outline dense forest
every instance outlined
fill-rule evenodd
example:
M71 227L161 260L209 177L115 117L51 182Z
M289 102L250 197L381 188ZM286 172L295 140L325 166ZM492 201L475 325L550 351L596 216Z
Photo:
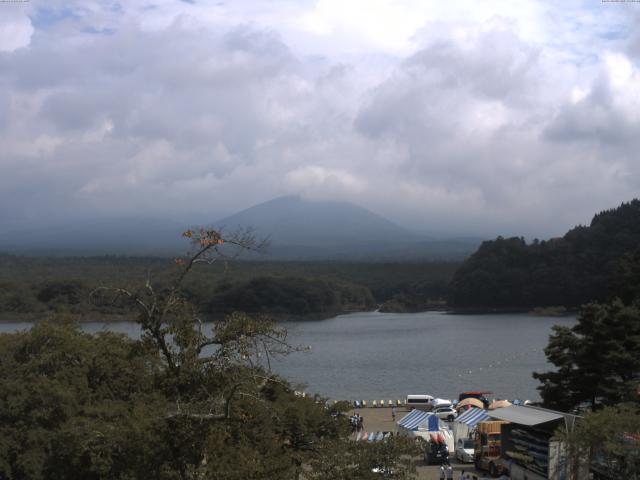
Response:
M349 439L348 402L330 403L318 396L311 397L298 394L290 384L269 370L269 358L295 353L299 348L287 342L287 330L264 318L235 313L203 325L182 287L189 276L217 256L214 246L223 239L216 231L205 231L194 238L200 248L178 264L178 274L168 283L160 284L152 277L138 285L101 289L97 295L107 304L128 306L143 332L138 340L114 332L86 333L67 315L54 315L26 331L0 335L0 479L64 480L69 478L125 480L145 478L164 480L235 480L306 479L367 480L382 477L378 472L393 472L393 479L414 478L415 458L421 447L411 439L395 436L376 442L355 442ZM68 301L75 297L72 290L63 290Z
M319 313L337 313L347 311L359 311L373 309L376 304L368 288L351 284L320 279L311 279L291 277L259 277L242 284L235 284L226 283L219 286L204 311L230 313L234 311L242 311L253 313L305 315Z
M184 294L204 314L223 314L236 310L274 315L279 318L302 316L317 318L357 310L370 310L382 304L387 311L401 311L421 309L441 305L446 297L446 287L459 264L454 262L347 262L293 261L285 262L244 260L227 264L223 262L199 266L184 283ZM91 292L98 287L120 285L129 286L143 284L149 277L162 286L169 284L177 271L173 259L152 257L32 257L0 254L0 316L7 319L38 318L51 313L65 313L87 318L129 316L130 312L121 306L98 304L91 299Z
M560 306L574 308L592 301L605 301L617 296L626 302L636 297L640 289L640 201L636 199L613 209L604 211L595 215L589 226L577 226L561 238L528 243L522 238L501 238L486 242L457 270L449 287L449 304L458 309L528 309L537 307Z
M265 261L249 260L235 262L230 266L222 262L204 266L193 273L184 286L185 295L204 314L224 314L236 310L274 315L279 318L298 317L320 318L343 312L369 310L380 306L382 311L401 312L450 307L459 310L526 310L538 307L560 306L573 309L591 301L605 301L617 297L627 302L640 294L640 200L634 200L619 207L596 214L589 226L578 226L560 238L527 243L522 237L502 238L485 242L465 263L428 261L418 262ZM150 276L161 285L171 282L176 270L173 259L154 257L32 257L0 254L0 316L9 319L24 317L40 318L48 313L67 313L90 318L129 315L123 308L92 302L91 293L96 287L142 283Z

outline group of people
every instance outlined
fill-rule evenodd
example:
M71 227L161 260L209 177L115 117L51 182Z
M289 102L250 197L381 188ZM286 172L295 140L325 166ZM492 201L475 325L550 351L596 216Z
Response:
M484 475L480 476L476 474L472 473L465 474L465 470L461 470L459 480L491 480ZM444 464L441 468L440 477L441 480L443 479L446 480L453 479L454 474L451 465L445 466ZM496 480L509 480L509 477L503 474Z
M355 414L350 417L350 420L352 433L355 433L363 431L364 425L363 417L357 412Z
M454 478L454 474L453 467L449 464L445 464L443 463L440 468L440 480L453 480ZM464 479L464 472L463 470L461 477L460 475L460 479Z

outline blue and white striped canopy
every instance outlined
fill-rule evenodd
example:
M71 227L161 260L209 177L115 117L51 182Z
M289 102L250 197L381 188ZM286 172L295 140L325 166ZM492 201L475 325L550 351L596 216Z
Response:
M477 408L471 408L465 412L461 415L457 417L456 421L464 424L470 427L473 427L479 423L489 418L488 414L485 410Z
M415 409L396 423L401 426L410 430L417 430L421 425L425 424L429 431L439 431L439 421L437 416L428 412Z

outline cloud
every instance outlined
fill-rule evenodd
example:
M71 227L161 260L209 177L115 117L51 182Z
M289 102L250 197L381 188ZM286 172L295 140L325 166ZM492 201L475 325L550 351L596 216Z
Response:
M583 99L574 104L566 101L570 94L576 95L579 68L552 70L556 65L544 49L524 41L514 24L497 18L483 24L448 26L448 37L440 25L432 26L441 33L429 38L427 45L405 60L392 76L373 91L356 118L355 125L362 134L372 139L385 138L403 146L409 155L397 175L410 196L426 205L427 217L451 224L451 218L480 230L479 216L494 228L513 233L514 222L523 233L558 231L580 218L585 220L602 205L612 204L635 195L635 186L629 183L629 172L636 169L631 154L638 144L632 132L637 131L636 90L640 85L634 69L624 55L603 53L600 74L596 74ZM594 155L589 144L599 138L610 143ZM586 145L572 145L569 137L589 139ZM440 211L456 214L443 216Z
M621 53L606 53L599 74L587 89L580 92L565 103L547 129L546 134L550 139L563 142L578 141L615 146L635 145L640 124L640 69L633 64L631 60Z
M589 218L593 212L631 198L638 191L637 141L640 79L632 19L621 10L570 1L561 9L551 2L398 2L267 2L81 2L52 0L44 7L33 1L1 22L23 32L4 42L0 58L0 218L6 229L17 223L97 216L161 216L208 222L278 195L296 193L315 198L336 198L357 202L402 223L457 233L553 235Z
M320 166L308 165L288 172L285 178L285 183L290 187L293 192L297 193L301 192L312 198L316 197L322 199L336 195L341 196L348 194L357 194L364 190L364 182L348 171L339 169L328 169Z
M0 52L11 52L29 45L34 31L30 18L26 14L26 9L19 3L14 4L10 2L8 4L0 5Z

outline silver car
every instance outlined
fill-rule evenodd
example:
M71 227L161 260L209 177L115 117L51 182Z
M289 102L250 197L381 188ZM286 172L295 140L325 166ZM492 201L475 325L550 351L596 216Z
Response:
M466 438L460 438L457 442L455 451L455 455L457 459L461 462L466 463L474 463L474 443L472 439Z

